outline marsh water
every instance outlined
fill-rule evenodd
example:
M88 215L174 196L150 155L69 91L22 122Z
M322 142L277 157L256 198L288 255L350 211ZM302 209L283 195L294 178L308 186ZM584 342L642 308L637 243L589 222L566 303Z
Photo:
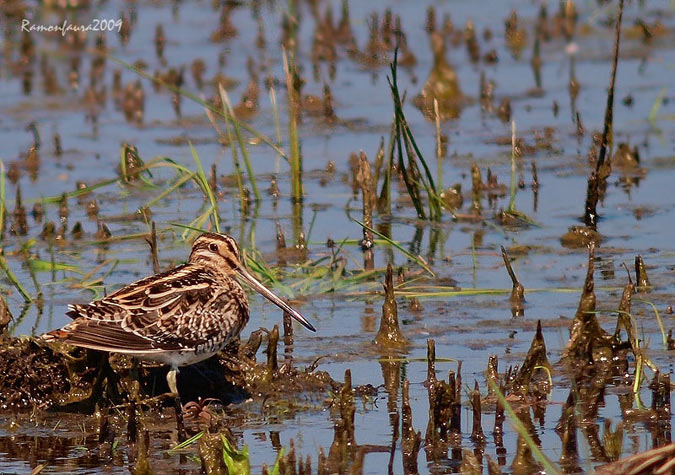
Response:
M356 399L355 440L368 448L360 468L365 473L387 472L393 433L391 411L401 406L400 384L385 384L386 379L409 380L413 428L425 432L429 416L427 389L427 339L435 339L438 379L443 379L460 364L463 384L487 394L485 374L489 355L498 355L500 373L523 360L541 320L553 383L543 413L532 426L544 454L556 463L562 457L561 438L555 430L571 388L569 369L557 364L566 345L588 267L588 248L564 246L560 238L583 217L593 135L602 132L612 61L617 2L579 1L575 6L577 18L571 35L555 31L560 3L523 1L457 2L349 2L350 25L359 51L367 51L371 27L382 22L388 8L399 20L417 64L399 65L397 73L406 119L438 185L462 184L464 203L456 215L471 215L472 164L505 186L502 194L482 201L482 219L461 219L446 211L438 223L419 219L403 185L394 187L392 215L374 215L374 226L388 225L391 238L409 253L421 256L436 275L432 277L400 250L379 239L375 244L373 276L336 285L336 273L312 274L337 252L347 277L363 270L361 191L355 186L350 155L363 150L373 165L382 139L388 144L394 110L389 82L393 49L382 48L374 60L338 44L332 61L313 57L329 11L337 25L343 3L254 1L222 5L209 1L3 1L0 79L0 139L6 213L2 249L8 266L32 299L28 304L3 272L2 292L14 317L9 326L11 336L35 336L67 324L66 305L99 297L154 271L146 237L151 219L157 224L159 265L164 270L187 259L193 234L183 226L213 229L211 220L194 221L209 209L202 190L191 182L173 189L177 169L165 165L130 183L119 177L122 144L132 144L146 163L161 156L196 171L191 143L207 175L215 163L220 228L284 275L281 283L265 282L300 308L319 330L313 334L296 327L293 360L300 368L314 363L340 382L349 368L353 384L376 389ZM613 333L622 291L637 254L644 258L652 289L632 302L642 347L661 373L673 374L673 360L651 304L657 309L666 333L673 325L675 201L675 89L675 10L671 2L635 1L626 3L616 81L613 143L638 147L639 166L613 170L599 208L595 279L599 322ZM304 111L299 128L305 198L293 203L288 161L256 136L243 132L261 198L242 210L232 157L236 145L223 144L199 102L171 93L123 64L137 64L151 76L185 67L180 88L209 101L218 94L213 80L219 76L234 104L239 103L252 77L258 86L257 108L240 107L242 120L276 143L278 123L280 148L289 151L289 118L282 50L283 22L290 9L296 25L295 60L304 83L301 93L321 98L329 85L336 119ZM98 456L97 423L91 415L36 408L0 411L0 471L26 473L40 465L44 472L124 472L130 469L122 433L112 457ZM289 406L268 408L259 396L224 407L222 416L241 447L247 444L253 473L273 464L281 448L293 442L298 459L310 457L316 470L319 451L329 452L337 418L331 406L335 393L288 394ZM622 457L672 441L655 437L655 421L626 418L618 399L633 388L629 378L607 387L596 419L579 421L577 468L587 472L606 462L591 445L588 427L623 424ZM434 66L428 23L428 7L435 7L435 23L447 46L445 57L456 74L463 98L439 123L448 149L436 165L436 121L413 104ZM409 277L397 298L400 326L410 345L394 353L374 346L383 301L382 284L387 263L405 268ZM166 452L177 443L171 411L162 415L142 414L150 429L149 463L153 470L200 471L200 459ZM23 17L38 25L89 25L94 19L123 20L131 27L127 39L115 31L75 38L75 33L20 32ZM511 466L518 444L516 431L506 422L503 449L498 451L493 438L494 408L483 410L484 452L497 460L504 472L528 470ZM511 226L493 217L510 203L512 121L523 152L516 164L515 208L529 216L531 223ZM281 323L282 312L251 293L251 320L241 336ZM510 250L514 270L526 290L524 316L512 317L509 301L511 281L504 267L500 245ZM418 451L419 472L447 473L460 470L461 450L440 458ZM470 405L464 393L459 447L473 449ZM307 251L282 256L277 250L277 222L291 248L304 231ZM28 213L26 233L16 228L14 202L18 187ZM548 6L549 36L534 42L542 5ZM633 407L651 407L648 369ZM66 215L62 194L107 182L84 196L68 198ZM59 240L42 233L47 220L66 230ZM393 451L393 473L404 472L401 445ZM517 13L516 40L505 35L505 21ZM136 81L142 86L142 114L134 104ZM539 80L532 66L536 42L540 61ZM466 44L472 22L478 53ZM504 98L510 100L510 115L497 113ZM533 188L532 163L536 164L538 187ZM278 106L271 103L268 86L272 84ZM76 222L81 222L82 236L71 233ZM159 55L157 25L164 30ZM493 81L490 98L480 88ZM203 67L203 85L192 71ZM44 216L30 213L40 202ZM274 180L280 196L267 191Z

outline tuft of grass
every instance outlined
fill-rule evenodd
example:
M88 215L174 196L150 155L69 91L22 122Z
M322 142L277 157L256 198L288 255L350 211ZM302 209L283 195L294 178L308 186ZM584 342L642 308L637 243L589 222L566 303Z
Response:
M427 195L429 210L429 219L440 222L441 216L442 201L429 168L416 142L403 112L403 104L398 87L397 78L397 56L398 50L395 50L394 61L390 66L391 76L388 80L393 98L395 119L395 134L398 157L398 165L403 177L406 188L412 200L419 218L427 220L419 192L419 183L423 186ZM406 168L403 158L403 152L402 141L405 147L405 154L408 160L408 167ZM424 177L420 174L417 168L418 161L424 171Z

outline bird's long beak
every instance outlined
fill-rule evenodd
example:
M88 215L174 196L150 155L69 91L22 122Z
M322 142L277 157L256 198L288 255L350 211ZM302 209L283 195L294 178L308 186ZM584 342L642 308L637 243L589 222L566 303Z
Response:
M255 290L287 313L306 328L314 332L316 331L315 327L301 314L290 306L279 297L267 288L255 278L245 269L240 266L236 270L240 277Z

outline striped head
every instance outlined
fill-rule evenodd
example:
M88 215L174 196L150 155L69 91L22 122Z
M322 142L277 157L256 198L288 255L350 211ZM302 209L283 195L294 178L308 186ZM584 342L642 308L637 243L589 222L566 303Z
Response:
M241 266L239 247L236 241L231 237L225 234L213 233L204 233L194 241L188 262L202 265L209 268L214 268L217 272L229 274L233 274Z
M194 241L189 259L190 263L204 266L216 274L231 276L236 276L277 306L283 310L309 330L316 331L304 316L290 306L260 282L247 271L241 260L239 246L233 238L225 234L213 233L204 233Z

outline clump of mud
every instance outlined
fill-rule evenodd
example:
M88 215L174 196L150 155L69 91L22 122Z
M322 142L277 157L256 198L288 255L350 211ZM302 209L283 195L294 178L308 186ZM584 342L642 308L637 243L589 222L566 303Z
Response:
M29 338L21 339L6 337L0 349L0 407L7 409L57 408L82 412L92 412L98 407L149 399L167 392L166 375L168 367L149 362L140 362L126 356L76 348L60 343L46 343L39 339ZM199 364L181 369L178 378L178 388L184 403L202 398L219 400L223 404L242 401L254 395L272 399L293 394L305 394L338 390L342 385L334 380L325 372L316 370L317 362L301 370L294 366L292 358L288 358L280 365L277 358L279 337L279 331L276 325L272 331L260 330L253 333L248 341L233 343L216 356ZM255 359L267 332L266 360L260 363Z
M0 409L5 410L12 410L51 406L58 395L71 390L71 383L66 362L62 355L50 348L40 344L30 339L8 339L2 342L0 353Z

